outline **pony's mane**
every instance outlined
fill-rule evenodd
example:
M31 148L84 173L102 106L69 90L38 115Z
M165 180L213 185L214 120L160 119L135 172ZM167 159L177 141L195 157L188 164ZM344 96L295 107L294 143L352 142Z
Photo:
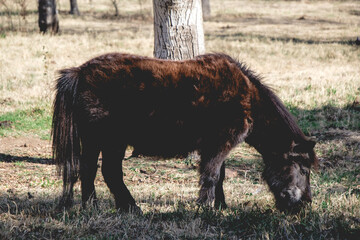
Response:
M294 118L286 108L282 101L278 98L270 87L262 83L262 77L250 69L246 64L234 59L229 56L225 54L215 54L227 58L231 62L236 64L237 66L243 73L255 86L263 97L269 100L274 106L276 111L280 116L280 118L289 129L293 135L295 140L301 141L305 140L305 136Z

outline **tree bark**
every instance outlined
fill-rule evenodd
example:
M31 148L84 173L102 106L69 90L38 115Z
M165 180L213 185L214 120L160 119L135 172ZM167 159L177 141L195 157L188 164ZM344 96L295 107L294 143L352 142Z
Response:
M56 1L54 0L39 0L38 3L39 20L38 21L40 32L45 33L49 31L49 30L53 33L57 33L59 30L59 23L58 16L56 8Z
M204 35L201 3L200 0L153 0L154 18L154 56L158 58L178 60L190 59L200 54L205 53Z
M206 19L210 17L211 15L210 0L201 0L202 2L202 8L203 18Z
M77 0L70 0L70 4L71 8L70 10L70 14L75 15L80 15L80 13L78 7Z

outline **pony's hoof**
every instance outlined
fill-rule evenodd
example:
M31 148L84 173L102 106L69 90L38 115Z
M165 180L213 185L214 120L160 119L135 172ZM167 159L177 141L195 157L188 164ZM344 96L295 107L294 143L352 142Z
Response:
M196 204L199 206L207 208L211 208L213 205L212 206L213 200L212 201L206 198L206 199L200 197L196 200Z
M214 208L217 210L224 210L228 208L227 204L224 202L216 202L215 200Z
M117 208L120 212L136 214L137 215L143 215L143 213L141 209L141 208L136 205L130 205L130 204L125 207L126 206L121 206L117 207Z
M73 205L73 199L66 197L62 197L64 198L61 198L56 208L58 210L65 210L63 209L67 210L70 209Z
M93 200L89 200L85 202L82 202L82 209L85 209L83 210L87 209L88 204L89 205L96 209L99 209L98 202L98 200L96 199L91 199Z
M143 215L143 213L141 209L141 208L136 205L135 206L131 206L129 209L129 213L131 213L137 215Z

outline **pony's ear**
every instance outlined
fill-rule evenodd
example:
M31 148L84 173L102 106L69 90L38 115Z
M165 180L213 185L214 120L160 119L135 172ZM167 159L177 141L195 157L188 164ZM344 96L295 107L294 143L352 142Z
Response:
M293 150L294 152L303 153L311 151L315 146L316 142L314 140L310 139L306 139L306 140L296 144L296 142L293 146Z

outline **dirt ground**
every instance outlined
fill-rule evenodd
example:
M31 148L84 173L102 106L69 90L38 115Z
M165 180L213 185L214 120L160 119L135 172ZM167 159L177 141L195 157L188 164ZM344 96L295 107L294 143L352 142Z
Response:
M42 140L38 138L34 137L23 136L21 137L10 137L0 138L0 153L14 156L25 157L23 156L42 158L51 156L51 144L49 140Z

